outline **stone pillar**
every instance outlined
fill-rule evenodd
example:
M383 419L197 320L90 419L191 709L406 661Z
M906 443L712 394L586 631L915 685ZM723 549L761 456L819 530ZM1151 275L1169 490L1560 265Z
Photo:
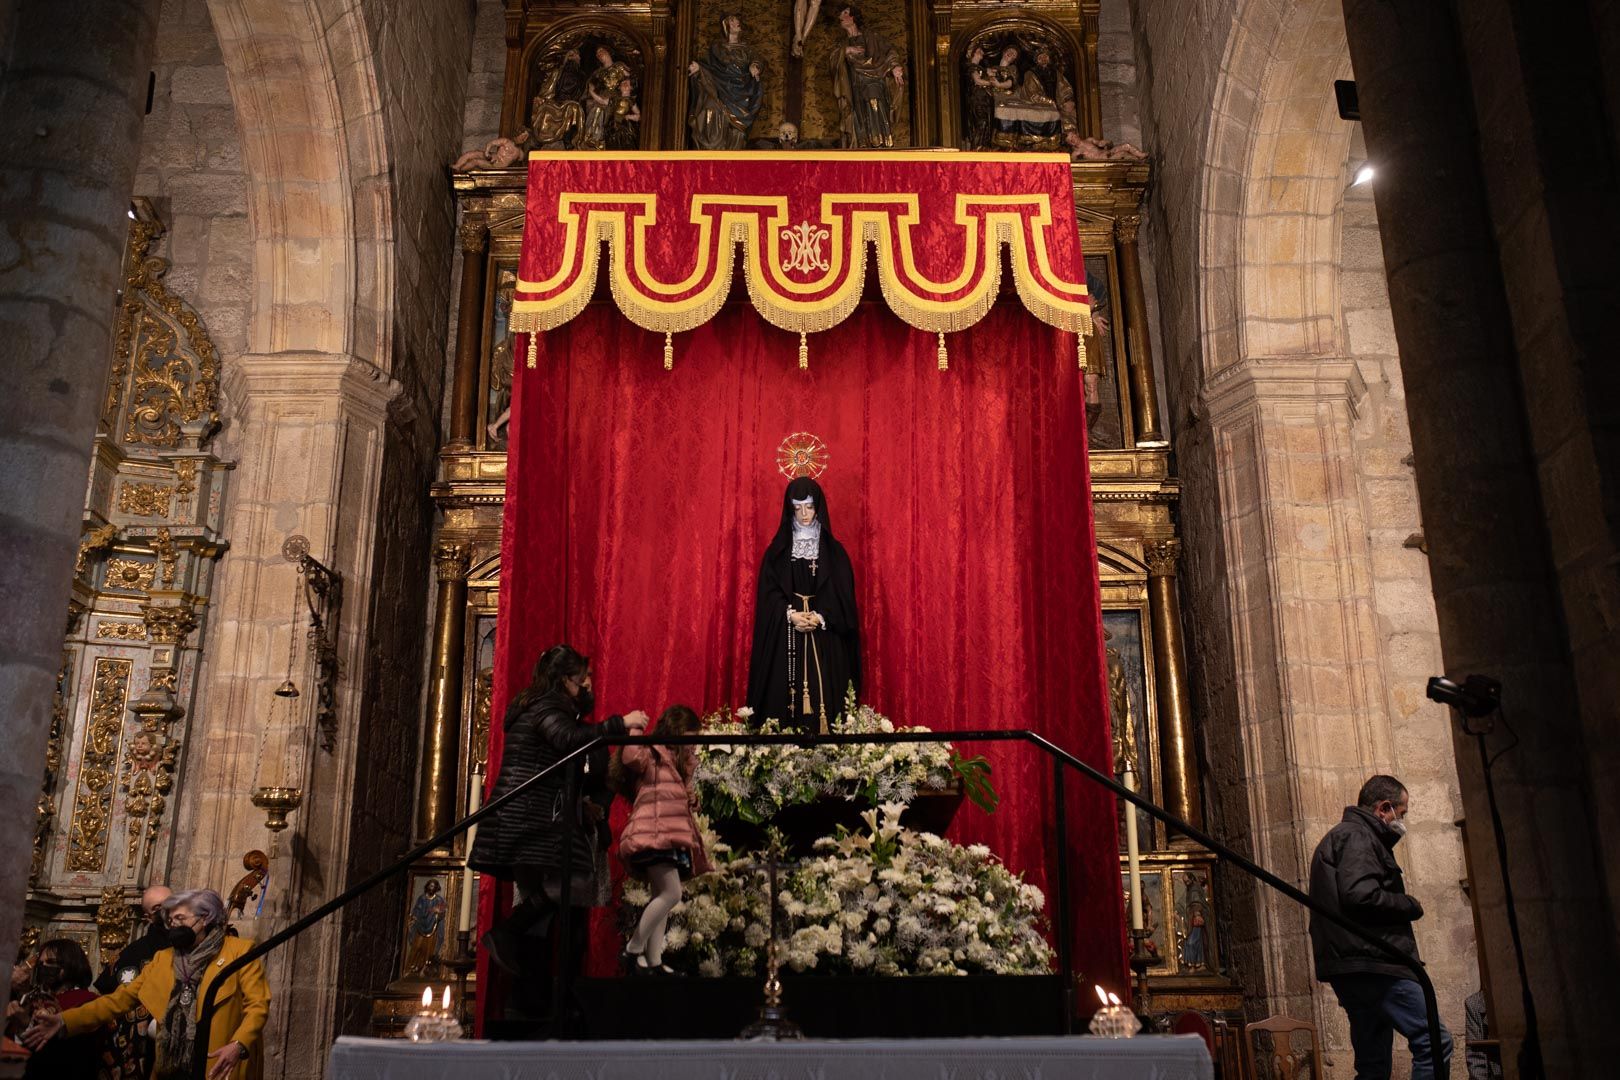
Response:
M0 699L6 702L3 729L7 751L0 766L0 818L15 824L0 839L0 957L15 955L32 855L32 834L19 824L34 818L83 506L86 475L109 364L113 319L158 8L157 0L66 5L45 0L18 0L0 13L0 215L9 225L0 236L0 337L7 357L0 365L0 606L9 628L0 647Z
M1314 845L1336 822L1368 775L1393 769L1394 754L1382 667L1366 525L1353 470L1354 402L1365 392L1354 363L1341 360L1250 359L1232 365L1211 379L1204 392L1219 470L1220 529L1233 645L1237 726L1210 732L1218 775L1241 776L1244 782L1220 788L1220 819L1248 824L1237 840L1251 844L1254 860L1286 880L1305 881ZM1229 946L1246 984L1264 987L1267 1011L1320 1018L1325 1027L1342 1020L1331 997L1313 979L1304 911L1268 890L1241 884L1243 898L1252 898L1255 923L1237 922Z
M383 722L368 724L363 685L372 633L369 598L375 585L385 437L401 387L373 366L343 353L247 354L226 364L224 386L237 464L225 531L233 545L220 561L199 692L200 723L193 726L178 801L183 819L174 881L229 884L240 877L243 854L255 848L272 851L272 888L261 919L238 919L243 936L260 940L339 891L347 882L352 836L377 808L354 803L357 770L389 770L394 764L367 740ZM304 693L284 730L298 745L286 750L263 730L276 687L285 677L289 599L298 576L281 551L284 540L294 532L309 538L311 555L342 575L346 603L335 631L340 675L336 687L337 739L334 751L320 750L313 713L314 693ZM318 1076L336 1021L339 958L346 916L340 912L267 958L273 1000L268 1028L283 1035L267 1047L267 1075ZM306 794L272 850L264 814L248 801L254 787L283 779Z
M1480 129L1516 151L1503 165L1542 191L1513 215L1532 226L1554 216L1542 202L1563 186L1538 174L1538 135L1565 149L1566 134L1537 130L1517 100L1481 115L1457 31L1459 10L1474 19L1495 15L1488 32L1506 53L1480 69L1473 85L1498 92L1504 74L1551 84L1546 58L1514 54L1514 29L1498 5L1431 4L1416 0L1343 0L1369 158L1379 164L1374 190L1412 434L1416 472L1445 663L1449 674L1487 673L1500 679L1517 740L1495 767L1516 901L1537 1007L1547 1076L1603 1075L1612 1065L1620 1044L1606 992L1620 963L1611 895L1597 874L1606 856L1593 800L1610 797L1589 780L1577 680L1590 678L1588 698L1600 703L1612 663L1573 668L1567 627L1608 602L1594 590L1568 600L1560 593L1549 537L1577 519L1580 533L1601 528L1595 503L1579 494L1576 453L1543 465L1554 485L1544 490L1535 454L1538 423L1579 432L1586 419L1537 395L1578 391L1572 368L1593 364L1591 355L1537 378L1515 346L1514 306L1522 304L1523 330L1556 325L1575 290L1554 271L1533 283L1546 294L1510 296L1503 283L1503 253L1491 222L1493 204L1521 193L1482 176ZM1510 1069L1524 1025L1479 759L1470 739L1455 743L1483 939L1479 943L1494 989L1492 1003ZM1539 258L1546 238L1535 235L1525 250ZM1577 158L1579 170L1613 177ZM1607 215L1587 209L1600 230ZM1509 745L1499 733L1492 749Z
M486 272L487 222L482 215L470 214L464 217L459 232L459 244L463 260L457 322L457 337L449 439L446 450L465 451L472 447L480 413L478 395L483 325L483 308Z
M1128 214L1117 219L1119 266L1125 323L1133 420L1136 446L1158 447L1168 445L1159 425L1157 399L1148 321L1137 236L1142 218L1137 214Z
M1181 545L1178 539L1169 538L1151 542L1147 548L1149 610L1152 629L1161 761L1160 765L1164 807L1196 827L1202 827L1202 799L1192 724L1191 701L1187 681L1180 606L1176 578Z
M462 701L463 648L470 546L459 542L440 542L435 551L438 586L428 712L424 734L417 803L416 838L421 843L440 833L456 821Z

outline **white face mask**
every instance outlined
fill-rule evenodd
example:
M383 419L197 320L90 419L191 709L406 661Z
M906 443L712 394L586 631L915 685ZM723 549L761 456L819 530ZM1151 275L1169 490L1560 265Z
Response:
M1397 818L1388 823L1390 828L1400 837L1407 835L1407 825L1404 819Z

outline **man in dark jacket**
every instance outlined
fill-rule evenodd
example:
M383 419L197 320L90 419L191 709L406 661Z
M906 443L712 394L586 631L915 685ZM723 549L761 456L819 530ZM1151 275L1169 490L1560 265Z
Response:
M112 993L122 984L132 981L159 950L169 947L163 903L171 897L171 890L165 885L151 885L142 893L141 902L144 933L124 948L112 962L106 965L94 984L94 989L103 996Z
M1405 834L1409 800L1405 787L1392 776L1375 775L1362 786L1356 806L1346 807L1342 821L1320 841L1311 863L1310 898L1359 925L1415 962L1419 957L1412 924L1424 914L1421 904L1407 893L1392 849ZM1409 970L1367 941L1327 921L1312 916L1310 928L1317 978L1331 985L1350 1022L1357 1080L1389 1080L1393 1064L1393 1035L1398 1030L1407 1040L1413 1058L1411 1080L1431 1080L1436 1074L1436 1054L1430 1044L1423 993ZM1452 1036L1442 1029L1439 1061L1450 1064Z

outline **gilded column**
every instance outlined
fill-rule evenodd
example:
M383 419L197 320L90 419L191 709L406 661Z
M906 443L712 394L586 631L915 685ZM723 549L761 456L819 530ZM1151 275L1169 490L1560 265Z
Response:
M457 340L448 449L466 450L471 448L479 414L477 396L479 383L488 226L483 215L467 214L459 229L459 245L463 259L457 329Z
M1193 825L1201 827L1201 795L1196 752L1193 743L1190 698L1187 680L1180 608L1175 575L1180 552L1180 540L1168 538L1148 542L1145 555L1149 569L1148 595L1153 644L1164 808Z
M451 825L456 819L456 802L462 693L462 655L467 589L466 580L470 559L469 546L462 542L445 541L438 544L435 551L438 585L428 715L420 777L416 831L418 840L427 840Z
M1133 416L1136 446L1163 446L1167 443L1159 425L1157 399L1147 315L1137 240L1141 217L1133 213L1118 217L1116 224Z

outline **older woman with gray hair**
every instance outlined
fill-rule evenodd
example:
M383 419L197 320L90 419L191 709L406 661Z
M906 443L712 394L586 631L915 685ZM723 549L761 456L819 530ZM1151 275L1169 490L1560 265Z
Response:
M138 976L112 993L52 1018L38 1021L24 1033L23 1042L35 1050L64 1031L70 1036L93 1030L118 1018L139 1003L153 1016L153 1037L157 1050L152 1078L190 1077L202 1000L221 969L250 949L253 943L228 935L225 903L213 890L194 890L177 894L165 903L169 948L160 950ZM250 1080L259 1074L258 1042L268 1013L270 996L262 961L255 960L228 978L219 988L208 1040L209 1080Z

